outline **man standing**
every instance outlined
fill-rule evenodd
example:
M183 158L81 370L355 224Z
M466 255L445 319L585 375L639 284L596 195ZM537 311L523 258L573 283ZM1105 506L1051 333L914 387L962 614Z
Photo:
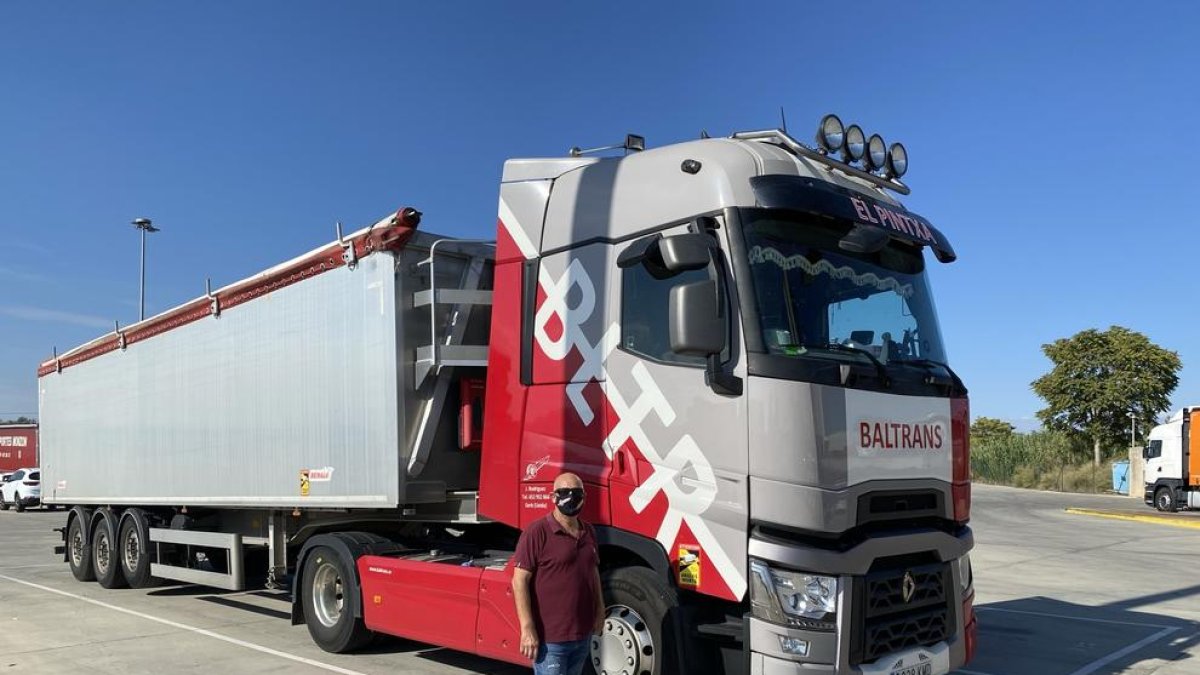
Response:
M520 536L514 558L513 588L521 632L520 650L524 656L534 660L534 675L579 675L588 658L591 636L600 632L604 619L604 607L598 571L598 549L592 527L579 519L585 497L582 481L576 474L563 473L554 482L553 500L556 507L548 515L530 524Z

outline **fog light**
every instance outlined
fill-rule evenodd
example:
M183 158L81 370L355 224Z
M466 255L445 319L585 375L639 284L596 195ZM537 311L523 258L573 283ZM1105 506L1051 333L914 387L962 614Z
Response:
M877 171L885 167L888 151L883 138L879 134L875 134L870 137L867 146L867 165L870 171Z
M779 638L781 650L788 654L800 656L807 656L809 651L809 642L798 638L779 635Z
M821 120L818 131L817 140L819 147L827 154L837 152L841 150L843 146L845 138L845 130L843 124L837 116L832 114L828 114Z
M845 162L850 163L858 162L863 158L866 148L866 142L865 135L861 127L856 124L853 124L845 129L845 141L844 145L843 158Z
M908 165L908 157L905 147L900 143L893 143L888 150L888 155L886 160L888 173L893 177L899 178L906 173Z

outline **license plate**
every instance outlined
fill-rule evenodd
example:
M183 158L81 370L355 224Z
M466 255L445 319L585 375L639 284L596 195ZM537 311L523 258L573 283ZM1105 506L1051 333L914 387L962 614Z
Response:
M890 675L932 675L932 664L926 663L903 667L891 671Z

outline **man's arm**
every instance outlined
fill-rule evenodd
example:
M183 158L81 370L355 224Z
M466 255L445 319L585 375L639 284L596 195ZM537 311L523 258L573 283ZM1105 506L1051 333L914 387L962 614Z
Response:
M539 644L539 639L534 622L530 589L530 582L532 578L532 573L526 569L515 567L513 571L512 586L521 633L520 640L520 652L527 658L531 659L535 658Z
M606 610L601 583L600 576L597 568L594 573L594 583L596 590L596 608L597 606L594 633L599 636L602 632L606 615Z

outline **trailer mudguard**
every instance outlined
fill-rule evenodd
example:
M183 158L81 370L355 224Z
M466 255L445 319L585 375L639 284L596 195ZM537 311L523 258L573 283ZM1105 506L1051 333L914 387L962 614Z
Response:
M291 625L298 625L305 622L304 609L299 586L303 577L303 568L312 549L318 546L326 546L337 552L348 564L348 569L353 569L355 589L361 588L361 579L358 578L357 559L364 555L384 555L404 550L403 546L378 535L364 532L335 532L315 535L306 541L298 555L292 576L291 601ZM346 593L352 615L357 618L362 618L361 593Z

